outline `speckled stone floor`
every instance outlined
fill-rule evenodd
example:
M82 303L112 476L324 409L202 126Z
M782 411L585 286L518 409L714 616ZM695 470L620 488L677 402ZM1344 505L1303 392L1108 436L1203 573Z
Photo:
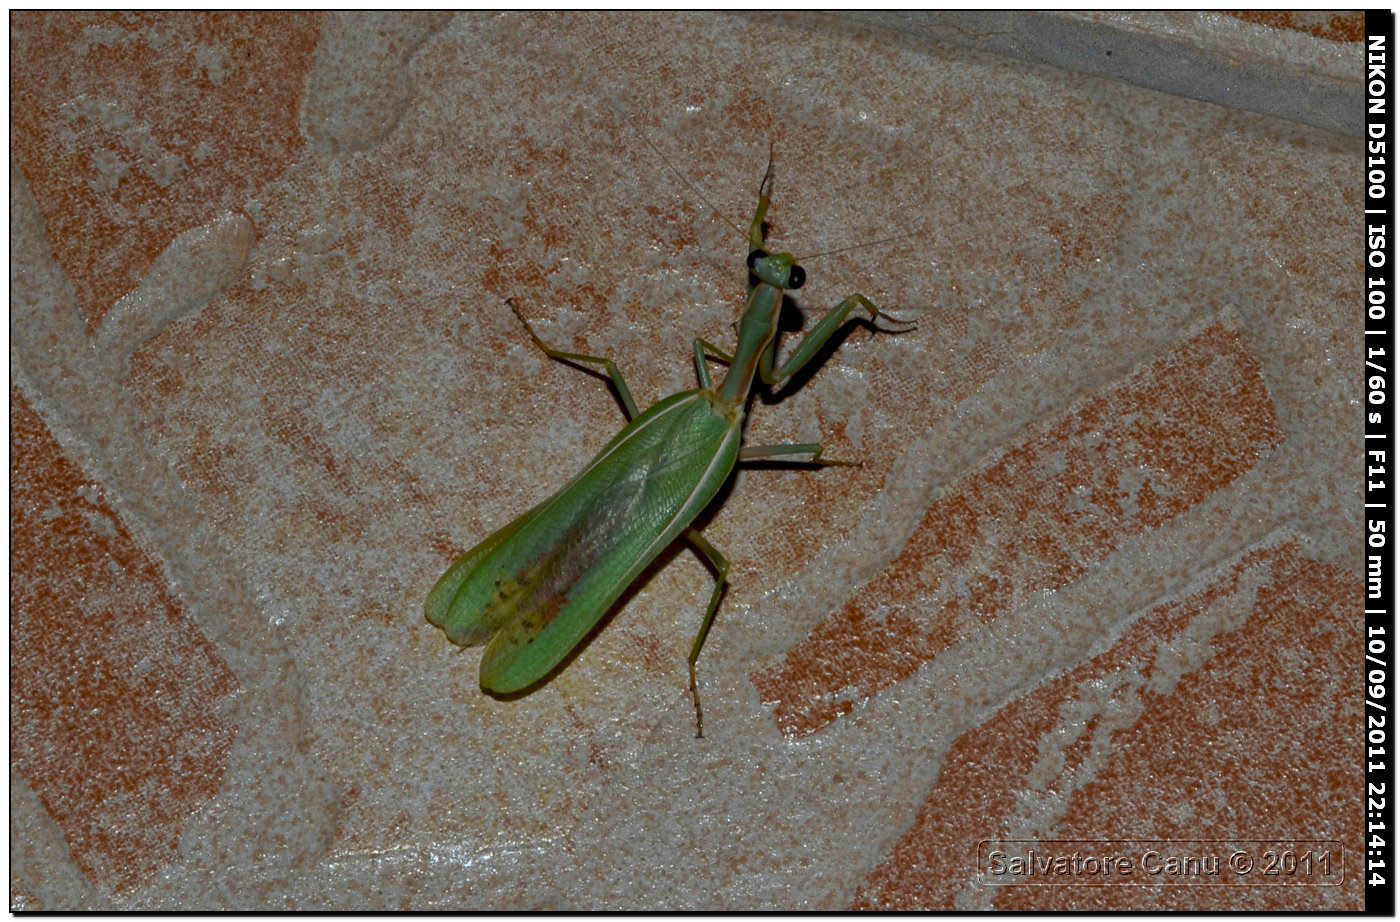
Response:
M1359 609L1359 139L1325 99L1361 97L1361 16L1221 14L854 18L827 15L11 14L11 908L985 908L1360 909ZM732 583L700 662L708 733L696 740L684 661L711 587L708 571L688 550L668 552L553 682L512 701L480 692L477 651L459 651L422 618L423 598L450 559L561 485L622 423L604 383L541 357L503 301L512 296L551 343L617 358L641 404L693 385L692 338L727 344L744 295L743 236L771 141L775 149L774 241L811 258L800 304L821 310L856 290L919 324L903 337L853 331L795 393L751 404L751 442L821 441L861 468L746 468L701 525L733 562ZM1334 869L1282 882L1220 870L1152 871L1145 841L1177 857L1285 848L1337 855ZM1013 882L995 873L988 852L1050 854L1064 841L1135 862L1124 878Z

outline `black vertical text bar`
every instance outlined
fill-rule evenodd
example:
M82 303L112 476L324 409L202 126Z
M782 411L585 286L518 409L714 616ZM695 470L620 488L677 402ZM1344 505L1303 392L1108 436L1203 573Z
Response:
M1393 132L1390 66L1394 35L1394 14L1388 11L1368 11L1365 15L1365 76L1366 92L1365 187L1364 378L1365 382L1364 477L1366 581L1364 670L1365 838L1362 867L1365 881L1366 912L1390 915L1394 912L1394 800L1397 795L1390 738L1394 726L1393 670L1395 637L1393 615L1393 515L1390 468L1393 451L1393 418L1390 380L1396 358L1393 349L1394 249L1390 244L1393 228L1395 138Z

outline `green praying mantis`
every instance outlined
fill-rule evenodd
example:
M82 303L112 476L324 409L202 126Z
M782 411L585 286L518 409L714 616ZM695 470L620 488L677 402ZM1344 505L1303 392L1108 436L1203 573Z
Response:
M868 312L871 329L891 333L909 332L914 326L889 315L860 293L847 297L825 315L780 366L775 367L779 315L786 292L802 288L807 274L790 253L765 250L773 176L772 149L748 233L748 299L738 326L738 343L732 355L701 338L693 340L694 364L700 387L664 398L641 413L616 363L610 358L556 350L541 340L513 300L507 302L537 347L554 361L602 367L615 389L630 422L564 487L459 556L439 579L425 601L426 618L456 644L469 647L488 642L480 664L480 685L490 693L517 693L543 681L588 634L635 579L665 548L681 536L709 562L715 576L714 588L688 658L689 688L695 706L697 738L704 734L696 664L728 581L730 561L691 525L730 477L738 461L807 455L801 462L821 466L859 463L823 459L821 443L743 445L744 411L756 376L775 393L811 361L858 307ZM707 358L730 366L719 386L712 384ZM890 330L875 325L880 317L899 326Z

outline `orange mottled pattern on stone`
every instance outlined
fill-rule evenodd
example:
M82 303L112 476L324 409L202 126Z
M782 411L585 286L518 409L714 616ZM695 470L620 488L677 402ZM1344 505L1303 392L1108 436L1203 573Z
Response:
M1192 508L1252 467L1260 453L1283 442L1274 407L1255 360L1238 332L1216 324L1176 348L1119 385L1087 399L1058 422L1004 453L996 462L956 484L932 504L902 552L877 577L773 667L752 675L764 701L774 706L777 724L788 737L812 733L854 707L842 693L852 688L867 698L913 675L920 666L1036 592L1065 587L1135 534L1158 527ZM909 601L934 600L927 609ZM956 577L956 589L943 585Z
M42 212L57 261L72 284L88 327L94 330L111 306L138 283L154 259L177 235L225 211L243 208L249 195L287 168L304 145L296 118L302 82L298 75L309 69L320 26L320 14L211 13L172 15L156 12L27 12L12 13L10 39L12 152Z
M1294 540L1246 553L1196 592L1145 611L1108 651L1012 702L954 742L914 824L869 877L855 905L859 908L942 909L960 906L1020 910L1201 909L1338 910L1360 906L1362 810L1340 807L1363 782L1356 733L1361 707L1348 679L1363 638L1356 603L1362 593L1359 580L1339 568L1305 557ZM1335 839L1342 845L1340 886L1046 885L987 886L976 879L978 842L994 840L1096 839L1110 853L1113 840Z
M11 389L11 695L11 761L63 831L76 865L100 888L121 893L148 878L173 856L184 820L219 791L236 728L219 713L222 703L238 686L237 679L168 588L160 567L135 540L100 488L65 452L21 393Z
M1332 41L1349 43L1362 41L1365 33L1365 15L1362 11L1334 12L1323 10L1248 10L1244 11L1230 11L1226 14L1267 28L1301 32Z

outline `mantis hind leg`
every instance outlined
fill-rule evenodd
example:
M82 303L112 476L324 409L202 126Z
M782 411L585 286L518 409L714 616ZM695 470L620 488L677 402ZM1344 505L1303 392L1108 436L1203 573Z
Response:
M728 581L730 562L721 552L706 540L698 530L691 528L686 531L685 538L707 561L715 573L715 584L705 614L688 658L690 688L696 713L697 738L703 738L703 714L698 688L697 661L713 622ZM823 447L820 443L786 443L743 447L740 453L740 460L795 455L812 455L805 463L827 466L859 466L860 462L821 459Z
M728 579L730 561L703 537L697 529L687 529L685 535L687 540L708 562L715 571L715 583L708 606L688 659L690 688L696 712L697 738L703 738L703 717L698 689L697 670L697 660L715 616Z
M513 299L507 299L507 303L525 327L536 346L552 359L571 364L581 363L602 366L616 391L629 421L637 417L638 409L630 391L618 367L612 359L606 357L560 351L549 346L536 334L528 320L523 315Z

